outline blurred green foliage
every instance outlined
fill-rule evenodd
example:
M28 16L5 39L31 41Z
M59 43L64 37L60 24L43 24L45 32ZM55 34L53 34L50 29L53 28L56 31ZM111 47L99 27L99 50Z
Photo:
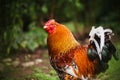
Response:
M38 47L45 47L46 41L46 37L47 35L43 29L39 27L34 27L36 26L34 22L30 24L29 27L29 32L24 32L26 33L22 32L19 33L17 34L18 33L14 34L15 38L15 41L13 45L13 48L19 49L20 48L29 49L33 51L34 50ZM17 31L19 32L19 30Z
M17 0L12 0L8 1L4 0L0 0L0 6L1 4L0 11L0 17L1 15L0 22L0 41L1 45L0 50L0 54L4 55L9 54L13 49L26 48L24 49L34 50L39 46L40 46L44 47L45 45L46 34L43 30L42 27L44 24L44 22L51 18L55 18L58 22L67 23L71 22L67 25L70 25L71 23L72 21L74 28L69 27L76 33L77 31L77 33L84 28L92 28L90 27L94 25L97 26L101 25L103 26L112 28L116 33L120 34L119 21L120 23L120 11L119 0L94 0L96 1L84 0L34 0L36 1L30 0L23 0L25 1Z

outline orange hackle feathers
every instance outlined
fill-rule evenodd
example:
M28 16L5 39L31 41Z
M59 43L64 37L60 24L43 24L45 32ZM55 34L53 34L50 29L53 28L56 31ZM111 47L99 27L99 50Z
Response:
M52 54L58 53L56 54L60 53L64 53L63 54L70 50L70 48L72 48L73 46L73 49L76 45L80 45L79 44L74 38L72 34L73 33L70 33L69 29L68 29L63 25L56 22L57 23L54 23L56 27L56 29L53 33L49 34L48 35L47 43L48 43L49 50L52 51ZM54 49L54 53L53 51ZM67 35L69 36L66 36Z

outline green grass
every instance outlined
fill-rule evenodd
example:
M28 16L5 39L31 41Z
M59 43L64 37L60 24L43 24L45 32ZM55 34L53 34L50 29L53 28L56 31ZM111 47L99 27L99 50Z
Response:
M51 69L49 73L46 73L42 71L41 70L40 68L36 68L35 67L34 72L32 75L28 76L27 75L27 79L32 80L59 80L57 76L55 71L52 69Z

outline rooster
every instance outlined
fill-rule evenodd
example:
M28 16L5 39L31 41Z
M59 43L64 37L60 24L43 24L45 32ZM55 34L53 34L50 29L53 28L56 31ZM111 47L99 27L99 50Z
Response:
M86 80L95 78L97 74L102 73L100 72L105 72L108 67L108 62L111 58L113 55L115 59L118 60L118 54L115 47L114 46L111 41L111 37L113 34L111 29L104 29L101 26L97 28L93 27L89 35L90 36L89 41L90 42L88 45L88 46L81 45L74 37L70 30L64 25L57 22L53 19L51 19L45 23L44 29L47 31L48 35L47 39L47 43L49 54L50 62L53 68L54 68L58 75L60 80Z

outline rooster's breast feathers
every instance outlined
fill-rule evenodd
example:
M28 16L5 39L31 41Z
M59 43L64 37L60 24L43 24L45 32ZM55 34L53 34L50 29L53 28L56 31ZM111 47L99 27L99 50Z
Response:
M58 58L56 55L56 58L52 58L51 60L51 64L52 64L55 70L57 70L58 74L62 72L63 73L71 75L78 78L88 77L89 75L94 76L92 75L98 73L99 69L98 71L98 67L94 67L98 65L97 61L96 60L92 61L90 61L87 55L87 47L80 46L76 46L76 47L72 49L63 55L63 54L58 56Z

